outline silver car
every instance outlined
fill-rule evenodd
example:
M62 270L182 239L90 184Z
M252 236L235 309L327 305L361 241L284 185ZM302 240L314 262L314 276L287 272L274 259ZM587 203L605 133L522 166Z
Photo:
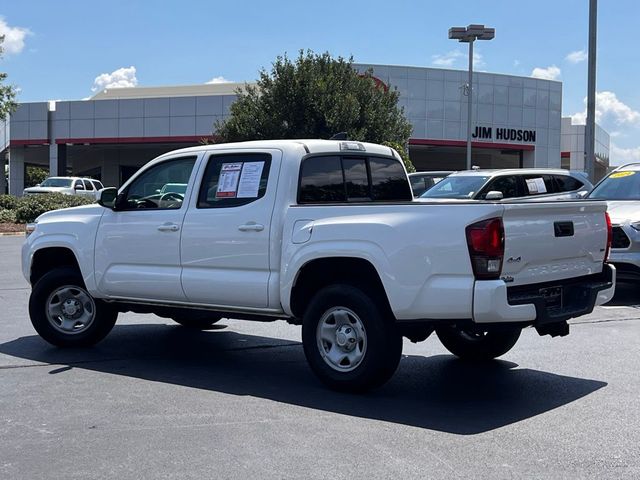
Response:
M463 199L486 200L517 199L523 201L538 201L563 200L583 198L593 187L584 175L560 169L511 169L489 170L478 169L457 172L448 176L421 195L419 199Z
M619 167L600 181L587 198L607 200L609 214L613 228L612 248L608 259L617 267L617 278L622 281L640 281L640 162Z

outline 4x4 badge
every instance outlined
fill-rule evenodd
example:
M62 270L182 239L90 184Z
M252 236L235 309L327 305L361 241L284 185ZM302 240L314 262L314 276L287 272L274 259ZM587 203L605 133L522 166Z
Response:
M515 258L514 257L510 257L507 261L507 263L517 263L521 262L521 256L519 256Z

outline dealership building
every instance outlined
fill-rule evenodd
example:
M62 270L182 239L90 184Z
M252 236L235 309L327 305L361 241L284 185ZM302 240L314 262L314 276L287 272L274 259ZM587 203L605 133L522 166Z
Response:
M5 124L0 124L0 159L9 165L9 193L20 195L24 186L25 168L29 164L48 168L51 175L90 176L101 180L107 186L119 186L141 166L159 154L178 148L196 145L215 134L215 123L226 118L236 97L235 90L244 84L225 83L187 86L119 88L101 91L88 100L21 103ZM472 164L482 168L517 168L526 167L584 169L584 125L573 125L570 118L561 118L562 82L482 72L473 74ZM400 94L399 102L413 127L409 145L410 157L418 170L457 170L465 168L466 155L468 87L466 71L430 68L356 64L356 69L362 72L371 69L381 88L397 88ZM596 141L596 178L605 174L609 161L609 135L597 126ZM4 176L0 174L0 192L5 191Z

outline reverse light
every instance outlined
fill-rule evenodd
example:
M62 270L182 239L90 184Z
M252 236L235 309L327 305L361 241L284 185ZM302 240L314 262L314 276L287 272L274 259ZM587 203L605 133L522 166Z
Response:
M607 228L607 242L604 259L604 262L608 262L609 256L611 250L613 235L612 225L610 217L608 213L609 212L605 212L605 216Z
M475 278L484 280L497 279L500 277L504 253L504 228L501 218L493 218L472 224L466 227L466 236L470 257Z

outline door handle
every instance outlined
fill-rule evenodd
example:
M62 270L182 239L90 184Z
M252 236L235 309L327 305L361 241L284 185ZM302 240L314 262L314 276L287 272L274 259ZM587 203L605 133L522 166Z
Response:
M157 230L163 232L176 232L178 231L180 227L176 224L170 223L166 223L157 227Z
M246 224L238 226L238 230L243 231L256 231L256 232L264 230L264 225L259 224L252 222Z

